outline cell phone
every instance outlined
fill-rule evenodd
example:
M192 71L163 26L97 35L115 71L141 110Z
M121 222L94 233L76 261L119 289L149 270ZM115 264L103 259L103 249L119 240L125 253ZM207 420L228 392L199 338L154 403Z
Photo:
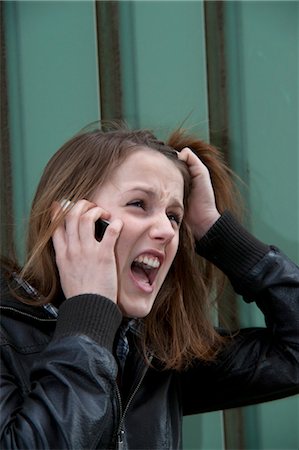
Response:
M109 222L103 219L98 219L95 223L95 237L97 241L101 241L105 232L105 231L109 224Z

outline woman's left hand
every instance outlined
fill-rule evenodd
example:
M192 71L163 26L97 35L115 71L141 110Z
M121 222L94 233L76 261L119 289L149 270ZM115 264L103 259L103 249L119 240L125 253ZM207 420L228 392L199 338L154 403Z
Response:
M187 164L191 176L192 182L191 192L189 199L188 208L185 215L186 221L192 230L194 237L198 240L203 237L220 216L220 214L216 206L214 191L212 185L210 175L208 169L196 155L187 147L178 152L178 158Z

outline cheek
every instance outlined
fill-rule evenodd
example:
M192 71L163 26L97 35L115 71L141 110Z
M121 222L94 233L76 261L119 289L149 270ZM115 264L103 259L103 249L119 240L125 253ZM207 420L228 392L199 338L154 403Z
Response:
M119 270L122 270L126 263L128 259L128 248L126 244L125 246L126 240L119 238L119 239L116 245L115 250L116 259Z
M126 225L124 224L123 228L117 242L115 247L115 251L116 259L118 264L118 268L121 270L127 263L130 258L131 254L131 249L133 249L134 244L136 240L136 234L131 232L128 223Z
M175 237L171 243L169 247L167 255L168 257L167 265L167 269L166 272L168 273L177 253L178 249L179 242L179 238L177 238Z
M179 244L179 234L177 234L174 238L172 242L173 246L172 247L172 252L173 260L178 250Z

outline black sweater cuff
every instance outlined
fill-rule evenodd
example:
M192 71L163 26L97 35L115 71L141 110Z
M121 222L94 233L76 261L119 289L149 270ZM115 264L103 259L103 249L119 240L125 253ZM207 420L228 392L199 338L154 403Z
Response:
M59 313L55 332L54 339L59 339L66 336L84 335L89 337L112 352L113 343L117 330L122 322L122 315L118 307L109 298L94 294L85 294L70 298L63 302L59 309Z
M196 243L196 252L211 262L221 270L232 280L239 280L246 276L251 269L262 259L265 254L269 252L270 247L257 239L248 232L233 216L228 210L223 214L202 239Z

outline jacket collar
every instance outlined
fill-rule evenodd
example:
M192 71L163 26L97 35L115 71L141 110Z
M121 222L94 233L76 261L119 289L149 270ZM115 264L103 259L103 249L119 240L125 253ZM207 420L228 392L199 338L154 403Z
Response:
M1 293L0 304L1 314L10 315L22 315L23 319L30 321L35 320L45 322L56 322L56 318L52 311L48 307L44 307L44 305L34 305L34 297L29 295L28 296L28 304L23 302L19 300L13 296L8 285L7 279L1 274L0 283L1 289ZM26 290L27 294L29 292Z

